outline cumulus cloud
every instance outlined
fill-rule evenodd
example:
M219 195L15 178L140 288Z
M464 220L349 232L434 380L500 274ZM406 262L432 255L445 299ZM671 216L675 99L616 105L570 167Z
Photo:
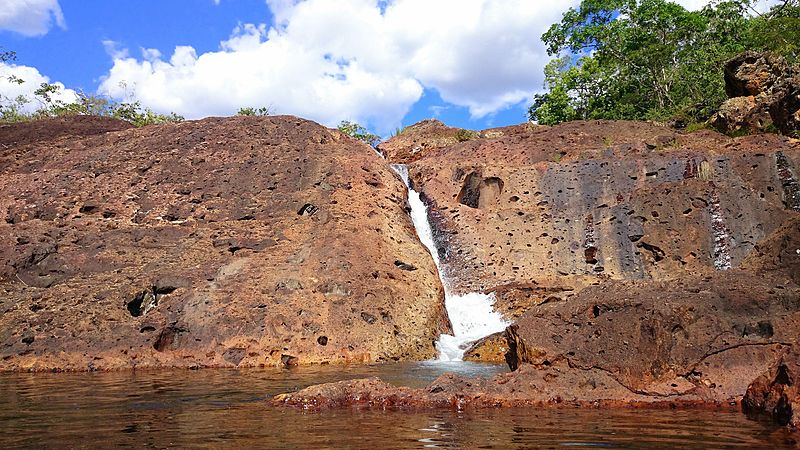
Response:
M9 30L27 36L40 36L46 34L54 23L61 28L66 28L66 23L61 9L58 0L3 0L0 4L0 30Z
M36 68L22 65L17 65L0 63L0 103L7 104L15 101L20 95L26 98L30 101L22 107L21 111L27 113L31 113L44 105L39 101L37 101L34 95L34 91L40 87L42 83L51 83L51 82L50 78L40 73ZM52 83L59 88L58 93L52 97L55 100L59 100L65 103L72 103L78 99L77 93L73 90L65 88L64 84L59 82ZM13 79L24 80L21 84L11 80Z
M563 10L547 3L524 0L398 0L266 0L275 19L273 25L243 25L236 28L228 40L221 42L219 51L198 54L192 47L178 46L168 58L148 50L136 58L114 51L113 66L101 85L100 92L119 98L130 94L158 112L176 112L187 117L231 114L242 106L270 106L278 113L296 114L332 125L345 118L369 124L383 132L394 128L427 88L437 90L444 102L468 108L473 117L482 117L526 101L542 84L542 68L549 59L539 38L549 24L559 20ZM578 1L559 2L564 9Z
M549 25L558 21L566 9L580 1L551 2L520 0L265 0L273 16L272 25L239 25L217 51L200 54L190 46L179 46L168 56L146 48L136 58L117 47L109 46L114 65L101 84L100 92L118 98L130 96L161 113L176 112L189 118L232 114L241 106L270 106L274 112L304 116L331 126L346 118L370 125L382 132L393 129L427 89L436 91L447 104L465 107L475 119L530 101L531 94L542 89L543 66L550 60L539 38ZM709 2L701 0L679 0L685 7L698 9ZM773 4L776 0L763 0L761 6Z

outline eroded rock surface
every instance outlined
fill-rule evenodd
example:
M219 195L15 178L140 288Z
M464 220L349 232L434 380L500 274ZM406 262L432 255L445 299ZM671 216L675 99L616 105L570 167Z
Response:
M371 148L311 122L291 117L239 117L145 127L81 137L72 132L43 137L26 129L41 125L37 122L1 128L0 135L27 137L3 142L0 159L0 370L80 370L153 367L245 366L425 359L435 356L434 339L449 328L442 300L443 292L431 258L419 242L408 216L404 185ZM414 267L414 271L401 270L396 260Z
M718 407L737 408L750 383L768 367L786 363L785 352L796 347L800 325L800 288L785 271L751 273L734 270L710 276L678 279L670 282L636 281L614 281L586 289L569 301L534 307L506 331L509 363L514 372L489 379L468 379L448 374L442 376L425 389L397 388L373 379L315 386L298 392L275 397L274 404L318 408L349 406L374 407L451 408L525 406L570 407ZM752 410L769 410L779 403L797 407L780 399L787 396L797 403L792 382L783 381L774 369L749 388ZM475 345L482 352L496 336Z
M773 134L732 139L710 130L685 135L653 124L630 122L574 122L548 128L532 129L491 139L479 139L432 151L409 166L412 181L430 205L439 252L450 279L456 280L455 290L497 292L499 307L519 316L528 305L565 300L587 286L610 279L667 279L682 274L700 274L738 267L762 240L799 213L797 187L800 144Z
M31 144L37 142L67 137L75 138L101 134L112 131L123 131L134 127L128 122L107 117L85 116L70 116L68 117L46 118L28 122L21 126L17 124L10 124L0 125L0 142L4 148L19 144Z
M714 132L683 134L652 124L625 122L575 122L552 127L481 139L429 151L410 166L411 177L430 205L440 254L456 290L493 292L497 298L496 308L515 323L506 330L507 360L514 372L487 381L444 376L423 390L396 388L371 380L320 386L276 398L274 402L313 408L351 404L373 407L608 406L737 406L751 382L798 344L800 333L800 216L795 199L800 149L795 142L772 134L733 139ZM496 357L499 337L491 336L467 351L470 358Z
M776 129L787 135L797 133L800 128L800 68L790 66L782 57L770 54L748 51L731 59L724 67L726 90L729 99L721 105L719 112L712 117L711 123L722 132L733 133L741 131L748 132L762 132Z
M667 397L690 392L704 391L703 396L721 401L741 398L750 382L778 359L784 350L796 344L800 327L800 287L783 274L751 274L738 269L706 277L689 277L660 282L644 281L613 281L585 290L567 302L543 305L531 309L507 331L512 350L510 361L512 369L526 363L542 368L562 359L574 370L601 369L633 392Z
M788 352L767 371L750 385L742 402L744 412L751 415L764 415L768 416L781 426L787 426L796 431L800 428L800 391L798 385L800 381L800 352L795 348Z

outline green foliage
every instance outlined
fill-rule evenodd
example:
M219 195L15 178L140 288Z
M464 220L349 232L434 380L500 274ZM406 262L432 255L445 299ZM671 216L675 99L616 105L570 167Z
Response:
M345 120L341 122L337 128L343 133L353 138L361 141L373 146L377 145L381 140L379 136L371 133L364 127L357 123Z
M785 1L780 5L774 8L769 14L756 16L751 22L748 32L748 38L755 50L765 50L784 56L790 64L797 63L800 56L800 1Z
M478 134L476 132L464 129L459 129L455 135L455 139L459 142L465 142L477 138Z
M685 131L690 133L711 128L708 122L695 122L688 124L685 129Z
M16 52L3 50L3 47L0 46L0 63L3 63L16 60Z
M545 125L580 119L620 119L663 120L680 115L694 122L704 122L725 99L722 65L727 60L746 49L771 50L796 60L800 43L800 0L785 0L765 15L752 15L754 0L717 0L699 11L689 11L667 0L583 0L578 7L569 9L542 37L551 56L558 56L545 67L545 93L536 95L529 111L529 119Z
M262 107L258 108L248 107L241 107L237 113L237 115L242 116L261 116L259 117L268 116L271 114L271 107Z
M173 113L166 115L158 114L147 108L143 108L139 102L118 102L105 97L80 93L76 101L67 103L57 99L60 89L59 85L43 83L34 92L34 98L40 107L32 113L26 113L22 112L25 105L32 101L23 95L13 99L0 96L0 122L16 122L51 117L57 117L73 115L89 115L110 117L126 121L138 127L149 125L184 121L183 117ZM8 80L22 85L25 81L13 76Z

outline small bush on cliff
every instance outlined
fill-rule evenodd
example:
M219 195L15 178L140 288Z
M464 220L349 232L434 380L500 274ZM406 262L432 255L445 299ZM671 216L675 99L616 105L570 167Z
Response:
M241 107L237 113L237 115L242 116L257 116L262 117L271 115L271 107L262 107L258 108L250 107Z
M583 0L578 7L569 9L542 37L550 55L557 57L545 67L545 93L536 95L529 111L529 118L541 124L551 124L580 119L613 119L664 120L678 115L702 123L726 100L722 67L725 61L747 49L776 51L791 60L796 60L800 41L800 0L784 0L765 14L755 14L755 0L718 0L698 11L691 11L666 0Z
M474 139L478 137L478 133L469 130L463 129L459 129L455 135L455 139L459 142L465 142Z
M374 147L376 145L380 142L380 137L371 133L363 126L357 123L345 120L340 123L337 128L341 132L353 138L366 143Z

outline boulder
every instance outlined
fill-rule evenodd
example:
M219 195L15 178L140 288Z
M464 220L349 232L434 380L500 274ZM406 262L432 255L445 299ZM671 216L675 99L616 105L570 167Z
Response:
M724 66L724 78L726 95L731 98L753 96L770 92L773 86L789 72L790 68L783 58L769 53L762 53L751 51L747 51L727 61Z
M489 335L473 343L464 353L463 359L466 361L493 363L505 363L508 350L508 343L504 332Z
M800 130L800 68L789 66L782 57L770 54L749 51L735 57L726 63L724 69L725 89L729 99L722 104L719 111L711 118L711 125L725 133L770 131L776 129L787 135L791 135Z
M728 133L733 133L743 129L746 131L762 131L773 125L773 121L769 111L771 105L760 103L760 99L752 95L732 98L727 100L721 105L719 110L715 115L712 121L714 127L723 132Z
M748 384L766 367L777 361L784 349L796 345L800 330L800 287L784 272L755 274L736 270L703 277L677 277L668 281L612 281L588 288L567 302L542 305L530 310L507 331L510 349L509 362L513 369L525 364L544 368L562 359L571 370L602 370L633 392L669 396L689 392L700 394L709 401L736 401L743 396Z
M0 370L92 370L153 367L236 367L429 359L435 356L434 340L450 329L443 303L443 291L431 257L419 241L408 215L405 185L370 147L312 122L288 116L217 118L86 135L70 132L40 137L26 128L40 129L39 121L1 128L3 134L30 138L5 141L0 151L0 362ZM63 119L67 130L72 119L80 126L86 118ZM396 264L398 260L417 270L404 270Z
M782 93L770 107L769 112L775 123L782 133L800 138L800 125L800 73L793 77L785 80L781 89Z
M742 402L742 409L746 414L755 416L766 415L781 426L787 426L796 431L800 425L800 391L797 386L800 381L800 354L796 349L792 349L764 373L750 384Z

